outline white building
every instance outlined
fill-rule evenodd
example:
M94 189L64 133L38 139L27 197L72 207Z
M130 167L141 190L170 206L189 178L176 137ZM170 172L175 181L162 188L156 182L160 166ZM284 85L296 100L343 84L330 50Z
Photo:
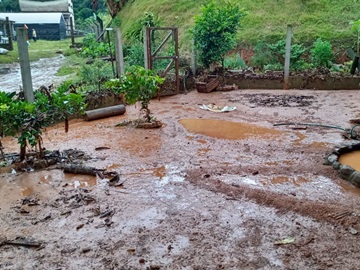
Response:
M19 0L19 3L21 11L25 13L40 13L38 12L47 13L59 13L59 12L63 14L65 21L67 33L67 37L71 35L71 26L70 28L71 22L70 23L71 19L75 30L75 24L73 7L72 0L55 0L51 1L43 2L28 0Z

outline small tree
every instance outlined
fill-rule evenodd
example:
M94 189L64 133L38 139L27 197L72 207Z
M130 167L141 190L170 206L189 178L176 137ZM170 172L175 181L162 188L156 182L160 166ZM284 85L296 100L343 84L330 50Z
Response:
M331 43L328 41L324 41L319 38L314 42L313 47L311 50L311 60L315 67L325 67L330 68L332 64L332 62L334 58L334 52L333 54Z
M145 112L145 122L151 122L151 118L150 111L148 107L150 101L156 94L159 89L159 86L164 82L164 78L162 78L155 74L155 72L151 70L147 70L140 66L132 66L127 69L125 74L120 79L116 79L109 81L106 85L114 91L116 92L125 94L126 102L129 104L135 104L138 100L141 104L140 110Z
M217 4L213 1L208 4L201 7L201 15L195 16L195 26L193 32L196 47L199 51L199 58L206 68L215 62L219 62L223 65L224 58L227 52L235 46L235 41L237 30L239 29L241 20L245 15L244 10L240 9L237 5L230 1L227 1Z

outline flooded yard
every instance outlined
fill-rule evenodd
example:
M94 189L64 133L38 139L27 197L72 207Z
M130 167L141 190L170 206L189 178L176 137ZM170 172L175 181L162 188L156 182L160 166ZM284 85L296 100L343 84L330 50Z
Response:
M88 122L79 119L71 120L69 133L64 133L63 123L47 129L43 136L43 145L50 150L79 149L91 157L81 164L99 169L119 172L121 185L114 187L110 182L99 177L67 174L57 167L25 172L17 168L5 170L0 175L0 216L1 238L14 241L29 241L40 243L40 247L4 244L0 248L0 269L252 269L360 269L360 196L359 189L344 181L332 167L324 165L324 160L338 145L354 144L354 140L346 139L340 130L311 126L300 129L293 126L273 126L285 122L326 124L351 128L349 120L360 117L360 91L264 90L238 90L227 92L200 93L192 91L185 95L179 95L150 101L150 109L164 125L158 129L136 129L131 126L116 126L121 122L139 117L139 106L127 106L125 115ZM235 106L236 110L224 114L199 109L200 105L212 103L221 106ZM18 152L18 147L15 138L4 138L5 152Z

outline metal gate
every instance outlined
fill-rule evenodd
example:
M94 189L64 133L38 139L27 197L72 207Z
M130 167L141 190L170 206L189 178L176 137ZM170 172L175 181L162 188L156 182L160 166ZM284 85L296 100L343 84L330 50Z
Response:
M160 71L159 75L166 79L159 91L159 96L175 95L179 93L179 63L178 40L178 29L173 27L147 27L146 30L145 41L147 64L147 68L150 69Z

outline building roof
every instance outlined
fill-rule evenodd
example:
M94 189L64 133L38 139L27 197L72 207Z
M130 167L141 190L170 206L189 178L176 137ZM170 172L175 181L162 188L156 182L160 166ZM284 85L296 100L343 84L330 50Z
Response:
M56 0L44 2L42 1L20 0L19 0L20 10L23 12L72 12L72 1L70 0Z
M7 17L9 17L9 20L14 21L16 25L17 24L59 24L63 17L63 13L0 13L0 18Z

